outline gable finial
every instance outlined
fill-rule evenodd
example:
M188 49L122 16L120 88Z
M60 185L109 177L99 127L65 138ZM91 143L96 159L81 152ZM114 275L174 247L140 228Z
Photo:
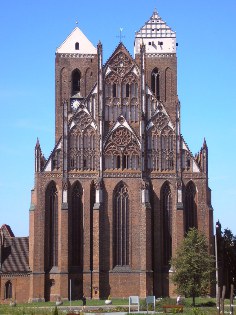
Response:
M151 18L154 18L159 16L158 12L156 8L155 7Z
M123 28L120 27L119 32L121 33L117 36L115 36L120 38L120 42L122 42L122 38L126 37L123 35L122 34Z

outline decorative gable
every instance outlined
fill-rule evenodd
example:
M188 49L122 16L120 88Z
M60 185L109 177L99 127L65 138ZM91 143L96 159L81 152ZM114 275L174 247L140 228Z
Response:
M97 54L97 50L96 49L93 45L78 27L76 27L62 44L57 48L56 53L69 54L75 54L73 53L82 54Z

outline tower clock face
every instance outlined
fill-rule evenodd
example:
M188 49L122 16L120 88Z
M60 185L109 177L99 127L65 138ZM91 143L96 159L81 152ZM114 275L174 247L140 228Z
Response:
M71 102L71 107L74 111L75 110L79 107L80 103L77 99L73 100Z

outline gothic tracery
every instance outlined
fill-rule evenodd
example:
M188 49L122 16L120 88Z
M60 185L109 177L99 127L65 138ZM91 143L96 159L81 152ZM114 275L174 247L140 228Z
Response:
M119 53L115 58L111 60L109 65L112 71L108 75L105 80L105 121L109 121L113 122L116 121L119 115L123 115L128 122L138 122L139 116L138 86L138 79L136 75L131 71L132 63L130 59L123 53Z
M148 136L148 169L152 171L169 171L174 170L174 132L168 125L169 120L167 116L163 113L159 112L153 120L153 127L149 129Z
M121 52L120 52L114 56L111 61L109 65L110 65L111 69L121 77L122 77L131 69L133 62L132 64L131 58L126 55L125 53Z
M139 169L139 159L140 149L136 139L134 135L127 128L121 127L115 130L111 135L107 143L104 151L105 155L105 169Z
M74 170L95 170L95 166L96 162L95 160L96 148L96 133L95 129L91 126L92 118L85 111L81 111L76 118L77 125L73 128L70 134L69 149L69 157L70 155L69 164L69 169Z

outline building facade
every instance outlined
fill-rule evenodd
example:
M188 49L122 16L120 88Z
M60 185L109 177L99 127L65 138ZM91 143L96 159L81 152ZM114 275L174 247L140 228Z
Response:
M17 300L20 280L25 287L25 300L31 301L65 299L78 299L84 294L91 298L124 297L135 294L144 297L148 295L165 296L173 295L170 260L189 228L196 227L206 235L210 245L212 241L213 211L211 205L211 192L208 186L208 150L205 139L198 154L193 156L182 136L180 128L180 104L177 93L177 78L176 35L155 10L151 17L135 35L133 58L121 41L105 64L103 62L103 50L101 42L95 48L77 26L56 51L55 70L56 99L55 110L55 145L49 158L45 159L38 140L35 149L35 185L31 196L29 240L24 240L28 245L28 264L22 272L12 272L4 268L10 256L6 254L6 239L13 244L15 239L6 226L2 226L1 255L1 300L15 294Z

